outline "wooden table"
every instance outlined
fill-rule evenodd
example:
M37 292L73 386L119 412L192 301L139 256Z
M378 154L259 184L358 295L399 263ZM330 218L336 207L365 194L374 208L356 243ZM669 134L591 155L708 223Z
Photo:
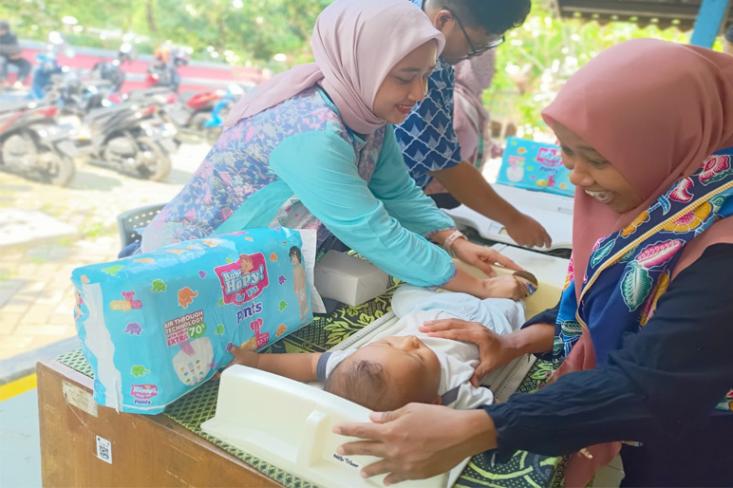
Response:
M92 399L92 379L54 360L38 363L37 367L43 486L49 487L146 487L190 486L245 487L273 487L278 485L240 460L177 424L164 415L148 416L118 413L109 408L97 406Z

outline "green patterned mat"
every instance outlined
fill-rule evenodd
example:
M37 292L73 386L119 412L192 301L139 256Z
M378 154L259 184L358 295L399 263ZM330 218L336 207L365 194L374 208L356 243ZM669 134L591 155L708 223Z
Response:
M507 463L492 463L492 456L483 454L475 456L468 465L456 483L455 487L500 487L512 488L561 486L562 458L542 456L525 452L517 452ZM391 289L388 293L358 307L346 307L326 317L317 318L309 325L272 345L266 352L322 352L339 343L389 311ZM214 416L219 384L217 380L211 380L169 406L164 415L195 434L206 439L247 464L269 478L289 488L306 488L314 485L208 435L200 430L201 424ZM534 391L545 381L551 371L551 364L538 360L523 381L518 390L524 392ZM93 377L93 373L81 350L77 350L58 357L59 362L89 377Z

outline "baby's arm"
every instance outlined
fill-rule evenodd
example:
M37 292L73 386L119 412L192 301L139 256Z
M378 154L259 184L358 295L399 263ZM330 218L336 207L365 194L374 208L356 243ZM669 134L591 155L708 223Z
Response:
M234 355L234 359L231 364L240 364L276 374L282 376L295 380L303 382L312 382L317 380L316 369L321 353L259 353L242 348L238 348L231 346L228 350Z

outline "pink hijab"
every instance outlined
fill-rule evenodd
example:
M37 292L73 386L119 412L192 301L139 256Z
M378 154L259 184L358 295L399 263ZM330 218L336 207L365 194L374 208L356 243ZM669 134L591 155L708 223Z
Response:
M316 22L311 42L315 63L299 66L278 75L238 102L224 126L229 128L243 118L249 117L276 105L308 88L318 84L326 91L337 107L346 125L358 133L369 134L388 123L375 115L372 110L375 97L382 83L391 69L409 53L430 40L436 40L439 54L443 49L444 39L441 33L433 27L426 15L412 3L405 0L337 0L321 12Z
M559 122L591 145L613 165L645 199L637 208L620 215L578 190L575 195L573 231L573 256L575 269L576 293L580 294L584 274L595 242L627 225L676 181L697 171L708 156L717 150L733 146L733 57L701 48L654 40L645 39L625 42L603 52L570 78L551 105L543 113L544 120ZM570 458L565 473L565 486L585 486L599 467L609 462L621 447L618 442L589 447L593 459L577 454ZM716 223L686 246L673 272L673 278L683 269L696 261L707 247L717 243L733 243L733 218L726 218ZM568 372L593 368L596 363L590 335L585 331L557 373L561 375Z
M463 160L473 160L476 156L479 141L483 136L490 117L483 105L482 96L483 91L490 86L495 72L495 50L490 50L479 56L462 61L455 66L454 127L461 149L461 156Z
M575 193L573 243L573 250L576 273L576 292L580 291L583 277L593 245L598 239L622 228L629 223L677 180L694 173L708 156L716 150L733 146L733 57L702 48L649 39L640 39L622 43L603 52L572 76L555 99L542 113L546 121L558 121L591 145L602 155L646 198L637 208L620 215L580 191ZM706 247L718 242L733 242L733 219L723 219L687 246L675 272L683 269L700 256Z

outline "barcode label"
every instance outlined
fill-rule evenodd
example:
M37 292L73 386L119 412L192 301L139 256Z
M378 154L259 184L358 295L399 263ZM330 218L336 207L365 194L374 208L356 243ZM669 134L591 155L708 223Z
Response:
M96 451L98 459L99 459L112 465L112 446L110 441L106 439L96 435Z

